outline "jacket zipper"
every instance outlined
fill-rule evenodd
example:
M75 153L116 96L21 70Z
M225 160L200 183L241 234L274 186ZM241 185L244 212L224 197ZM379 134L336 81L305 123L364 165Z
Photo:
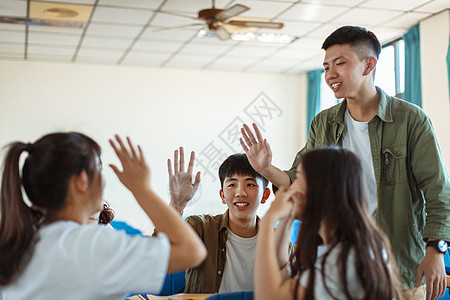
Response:
M389 166L390 162L389 157L389 153L387 152L384 153L385 158L385 162L384 160L385 165L386 179L387 183L390 183L391 179L390 181Z

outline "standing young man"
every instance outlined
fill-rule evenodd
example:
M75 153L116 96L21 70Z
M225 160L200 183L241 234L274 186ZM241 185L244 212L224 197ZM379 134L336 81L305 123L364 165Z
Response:
M324 66L326 82L338 99L343 98L341 103L318 114L312 121L306 146L299 151L290 170L284 172L271 164L272 153L268 144L254 123L255 136L246 124L242 130L243 138L241 143L254 169L277 186L287 186L294 180L296 168L302 155L306 150L322 146L335 144L354 151L361 159L367 187L367 196L369 208L376 218L377 222L389 237L396 257L405 299L424 299L426 290L426 299L435 299L444 292L446 288L443 255L446 250L446 241L450 241L450 180L444 165L435 134L428 116L417 106L387 95L379 88L374 85L375 68L381 49L380 43L374 34L361 27L344 26L332 33L324 42L322 47L325 51ZM424 276L426 280L426 286L422 285Z
M219 169L221 188L219 192L222 203L226 205L227 209L223 214L215 215L193 215L186 218L186 222L191 225L205 245L208 252L207 259L198 267L186 271L185 293L207 293L228 292L246 290L253 290L253 270L259 219L256 212L260 204L265 203L270 194L267 180L252 168L245 154L235 154L228 157L221 165ZM184 150L180 147L180 153L176 150L174 156L174 170L172 170L172 162L168 159L169 179L171 199L170 205L182 215L187 202L191 200L197 190L200 179L200 172L196 175L194 183L192 183L192 172L194 164L195 152L191 153L187 171L184 170ZM286 230L277 230L279 259L280 266L287 265L290 247L289 238ZM292 226L292 219L278 226Z

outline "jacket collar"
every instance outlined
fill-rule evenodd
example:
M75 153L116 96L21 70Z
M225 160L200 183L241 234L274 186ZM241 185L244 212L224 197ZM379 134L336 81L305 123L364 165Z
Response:
M378 108L377 116L384 122L393 122L391 103L391 100L381 88L376 87L377 92L380 96L380 100ZM330 109L334 109L334 118L330 122L339 124L344 126L344 119L346 108L347 108L346 99L344 99L341 103Z

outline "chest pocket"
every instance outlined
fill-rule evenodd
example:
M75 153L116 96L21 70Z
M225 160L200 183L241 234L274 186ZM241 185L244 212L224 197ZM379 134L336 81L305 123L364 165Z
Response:
M400 145L396 146L388 147L382 149L382 166L383 174L382 172L383 181L385 185L392 185L400 183L408 182L407 177L407 150L406 145Z

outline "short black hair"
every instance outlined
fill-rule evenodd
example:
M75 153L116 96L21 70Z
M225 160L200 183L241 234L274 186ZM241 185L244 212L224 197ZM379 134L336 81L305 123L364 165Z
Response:
M358 55L361 60L365 58L370 56L374 56L378 59L381 52L381 45L378 39L373 32L370 31L365 28L356 26L344 26L339 28L329 35L325 40L322 46L322 49L326 50L330 47L337 44L349 44L351 48L353 48Z
M230 177L236 174L239 175L245 175L250 176L255 178L262 178L263 182L263 189L267 188L268 184L268 180L258 173L254 169L249 162L246 154L241 153L237 153L229 156L220 166L218 171L221 184L221 188L223 188L223 183L226 177Z

